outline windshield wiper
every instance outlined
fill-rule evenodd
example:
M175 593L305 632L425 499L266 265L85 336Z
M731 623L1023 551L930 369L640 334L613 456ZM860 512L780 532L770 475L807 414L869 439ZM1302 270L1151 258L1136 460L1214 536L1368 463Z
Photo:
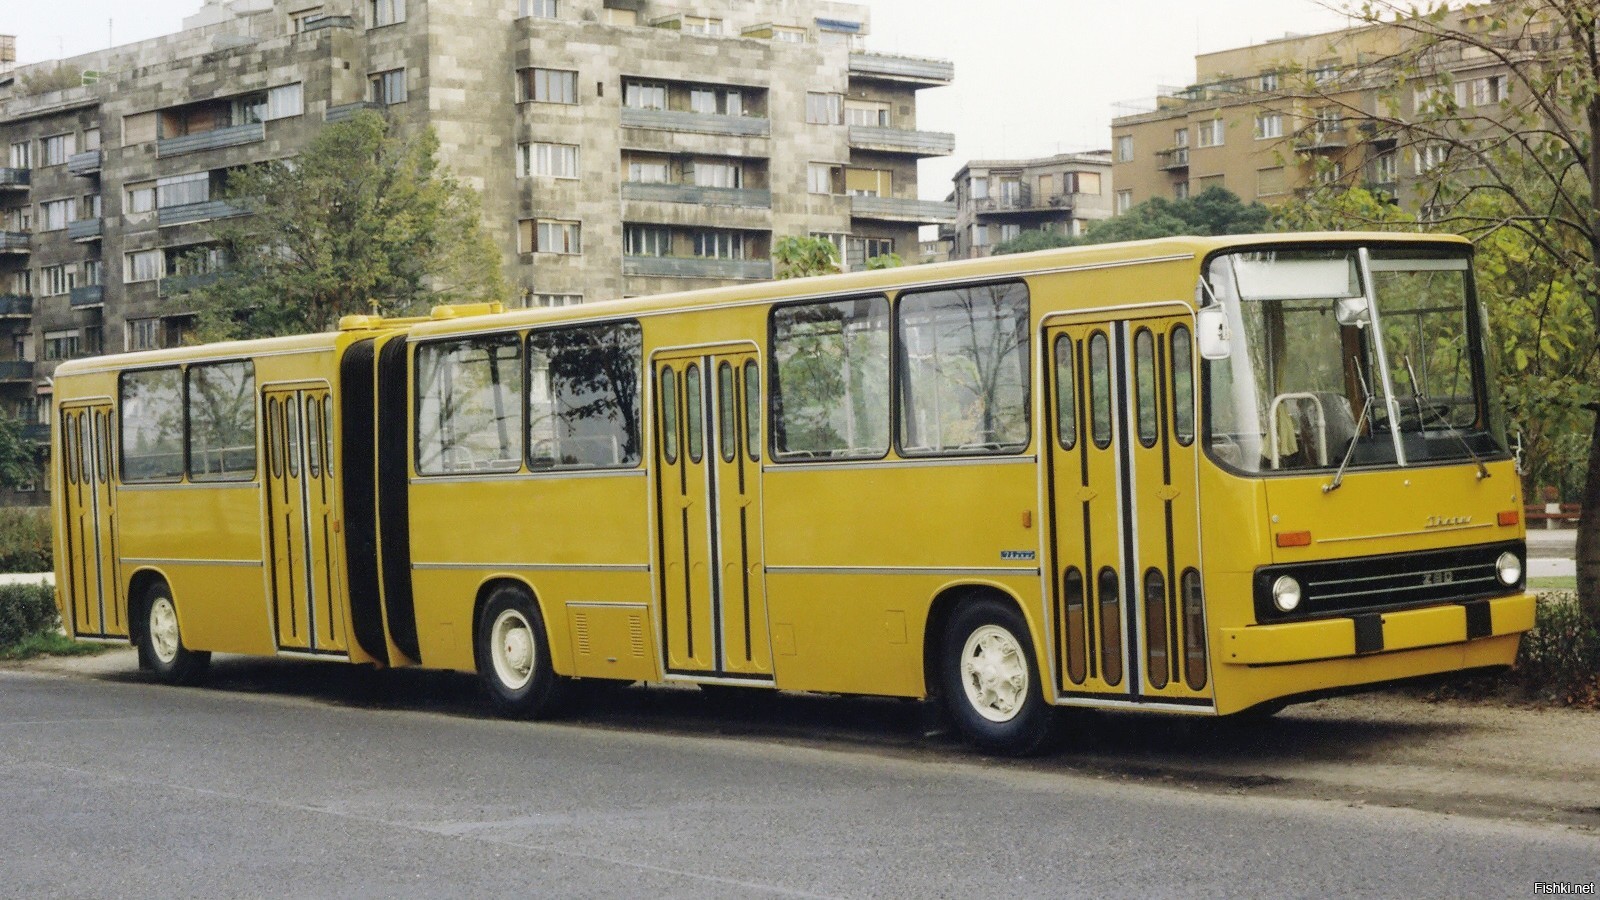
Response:
M1322 486L1322 493L1330 493L1341 486L1343 478L1362 433L1362 427L1367 420L1373 403L1373 395L1362 371L1358 357L1352 354L1351 359L1352 367L1361 385L1364 399L1363 405L1347 450L1331 482Z
M1482 480L1491 476L1480 456L1476 453L1464 437L1443 414L1428 401L1418 386L1409 356L1404 356L1403 360L1412 383L1413 396L1417 399L1419 432L1425 428L1427 413L1431 412L1433 416L1465 450L1477 467L1477 479Z

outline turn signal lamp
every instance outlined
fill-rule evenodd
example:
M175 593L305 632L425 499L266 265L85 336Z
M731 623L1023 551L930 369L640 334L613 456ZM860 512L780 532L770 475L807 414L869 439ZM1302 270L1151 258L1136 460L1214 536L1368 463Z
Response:
M1283 548L1311 546L1311 531L1298 531L1296 532L1280 532L1275 535L1277 547Z

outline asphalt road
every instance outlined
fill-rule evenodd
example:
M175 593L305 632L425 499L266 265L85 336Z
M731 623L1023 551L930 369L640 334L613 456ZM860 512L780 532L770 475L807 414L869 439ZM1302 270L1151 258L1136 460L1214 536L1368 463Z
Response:
M528 724L490 719L466 679L356 675L337 666L244 660L220 665L214 687L182 690L150 684L125 671L92 677L0 670L0 896L479 896L502 892L560 897L1067 897L1087 894L1141 896L1529 896L1536 882L1594 882L1600 875L1600 839L1585 829L1309 799L1234 795L1132 776L1109 778L1048 765L976 758L947 741L922 739L914 704L806 698L789 718L820 715L821 728L773 723L769 713L729 711L690 691L633 689L600 701L601 714L571 724ZM659 705L682 727L652 725Z

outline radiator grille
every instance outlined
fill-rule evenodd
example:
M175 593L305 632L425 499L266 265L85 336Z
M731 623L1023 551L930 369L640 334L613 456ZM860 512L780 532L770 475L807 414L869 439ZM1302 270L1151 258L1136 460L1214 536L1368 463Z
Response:
M1517 541L1438 550L1265 567L1256 571L1254 579L1254 604L1258 622L1281 622L1471 600L1521 590L1521 582L1508 588L1500 583L1496 574L1496 561L1506 550L1516 553L1519 559L1526 559L1524 542ZM1271 585L1284 574L1294 577L1303 588L1300 607L1288 614L1278 610L1271 600Z

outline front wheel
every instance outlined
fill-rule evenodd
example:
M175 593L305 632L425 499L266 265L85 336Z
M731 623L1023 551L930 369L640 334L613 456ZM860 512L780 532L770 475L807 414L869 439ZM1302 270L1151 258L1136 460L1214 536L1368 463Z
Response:
M1039 674L1030 649L1026 622L1013 606L992 599L964 605L952 616L943 636L941 675L942 694L951 716L964 735L982 750L1009 755L1028 755L1040 749L1052 732L1053 712L1041 695Z
M520 718L545 718L557 713L569 696L568 681L556 674L552 667L544 623L536 605L525 592L505 586L492 593L480 614L476 631L478 674L496 708L504 715Z
M184 685L197 683L208 669L211 653L190 650L184 646L175 605L169 587L163 582L156 582L145 594L143 605L144 621L138 644L141 665L155 674L157 678L170 684Z

